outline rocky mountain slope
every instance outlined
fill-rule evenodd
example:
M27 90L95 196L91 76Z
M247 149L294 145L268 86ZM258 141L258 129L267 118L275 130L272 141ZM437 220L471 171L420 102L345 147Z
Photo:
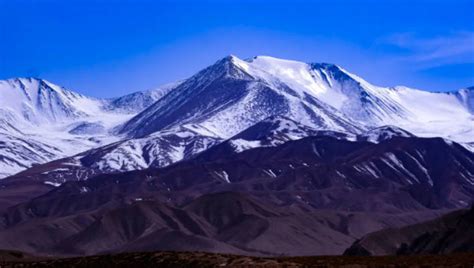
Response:
M136 186L122 180L113 188L107 187L98 180L92 179L83 184L71 182L42 196L9 208L1 215L2 221L0 228L0 246L4 248L15 249L42 255L80 255L101 254L110 252L164 250L221 252L226 253L258 255L291 255L340 254L357 238L368 232L390 226L401 226L439 215L441 211L409 213L398 215L382 213L349 212L321 210L307 210L289 205L277 205L260 198L254 197L244 193L225 192L205 195L189 200L181 205L166 201L166 197L157 193L151 198L141 198L130 195Z
M400 228L390 228L369 234L357 241L344 253L348 255L405 255L428 254L442 254L466 252L474 252L474 218L474 207L469 210L465 210L457 211L436 219Z

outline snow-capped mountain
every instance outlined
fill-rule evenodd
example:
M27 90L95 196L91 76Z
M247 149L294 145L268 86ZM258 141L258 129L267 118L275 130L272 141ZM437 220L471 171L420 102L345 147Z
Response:
M141 137L160 130L184 124L199 124L225 138L229 138L256 123L271 116L285 116L296 119L303 124L320 129L329 129L342 131L355 132L360 130L352 120L347 119L339 111L304 91L297 91L275 78L274 82L258 76L250 69L245 68L251 65L233 56L229 56L221 60L185 81L174 90L125 124L120 132L132 137Z
M174 85L168 85L159 89L135 93L114 99L98 99L85 96L56 85L45 80L33 78L19 78L0 81L0 170L0 178L18 172L35 164L44 163L56 159L73 155L86 150L120 140L121 138L113 134L112 129L125 122L135 114L143 109L145 105L156 100L170 91ZM125 103L134 108L124 109Z
M470 106L472 102L472 90L468 89L454 93L437 93L402 87L387 88L375 86L336 65L328 64L310 64L261 56L245 61L230 55L198 73L178 86L172 93L165 96L126 123L120 131L130 137L141 137L160 130L183 124L200 124L227 139L246 128L270 116L286 116L308 126L320 129L357 133L376 127L387 125L393 125L422 136L441 136L462 142L470 142L474 134L474 119Z
M115 158L126 159L131 155L144 155L142 141L146 140L147 147L161 148L162 153L168 145L153 138L173 131L184 125L193 125L211 132L219 140L227 139L226 143L238 152L257 147L275 146L288 141L310 136L327 135L351 141L360 140L376 143L395 137L411 137L415 136L404 128L422 136L440 136L463 142L474 140L469 134L474 132L474 118L469 109L469 103L472 99L468 89L453 93L434 93L402 87L390 88L377 87L333 64L309 64L261 56L245 61L230 55L184 81L168 94L123 125L120 132L131 138L127 143L138 140L133 147L135 153L125 153L133 150L119 150L121 156L114 154ZM135 167L137 162L141 162L140 168L164 165L152 165L141 156L131 161ZM105 166L116 166L114 160L108 165L106 156L99 161ZM174 158L172 163L182 159Z
M53 123L69 121L89 115L91 115L95 112L103 105L102 101L84 96L80 94L62 88L44 80L32 78L20 78L10 80L0 81L0 111L2 118L10 121L15 124L24 123L28 123L32 125L39 125L47 123Z

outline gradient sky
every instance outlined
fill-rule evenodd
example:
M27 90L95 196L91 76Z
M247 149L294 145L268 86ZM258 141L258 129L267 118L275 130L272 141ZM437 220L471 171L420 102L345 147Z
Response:
M474 85L474 0L457 0L393 1L389 0L265 1L237 1L223 0L219 1L85 0L0 0L0 79L29 76L40 77L82 93L98 97L117 96L134 91L153 88L165 83L185 78L231 53L241 58L264 55L310 62L326 62L335 63L377 85L388 86L402 85L434 91L448 91Z

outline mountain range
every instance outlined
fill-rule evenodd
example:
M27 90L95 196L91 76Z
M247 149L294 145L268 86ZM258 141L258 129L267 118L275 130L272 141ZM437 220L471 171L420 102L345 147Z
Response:
M468 207L474 200L474 87L451 92L432 92L404 87L382 87L376 86L334 64L306 63L263 56L243 60L229 55L185 80L116 98L100 99L85 96L41 79L21 78L0 81L0 177L0 247L45 255L76 255L148 250L192 250L255 255L304 255L376 252L370 241L383 239L369 233L385 228L403 228L408 224L417 224L454 210ZM419 249L408 240L417 237L411 233L405 242L408 248ZM395 249L390 245L392 254L405 249Z
M101 161L95 166L108 171L122 171L164 166L185 158L183 152L190 143L204 143L195 153L230 138L257 123L270 117L281 116L293 119L303 126L319 130L329 130L355 135L383 126L396 126L422 137L441 137L461 143L468 148L472 148L474 140L473 89L469 88L447 93L436 93L403 87L385 88L375 86L335 65L329 64L310 64L261 56L245 61L230 55L188 79L163 86L157 89L134 93L116 99L97 99L81 95L40 79L13 79L0 82L1 106L0 110L1 158L2 176L11 175L34 165L80 153L79 159L88 154L101 154ZM172 143L169 135L175 135Z

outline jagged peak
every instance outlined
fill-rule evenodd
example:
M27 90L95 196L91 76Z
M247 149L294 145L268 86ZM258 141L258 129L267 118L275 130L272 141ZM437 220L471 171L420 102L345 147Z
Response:
M237 61L242 61L241 59L236 56L232 54L230 54L216 61L215 64L211 65L211 66L221 63L221 64L224 63L235 63Z
M230 54L228 55L222 59L231 60L229 61L236 60L240 60L238 57L233 54Z
M38 83L38 85L45 85L49 87L58 87L63 88L45 79L37 77L16 77L14 78L10 78L5 80L1 80L0 82L5 82L11 84L23 84L23 85L27 84Z
M40 90L44 90L58 93L65 92L72 93L76 95L82 95L80 94L66 89L66 88L57 85L45 79L34 77L18 77L16 78L12 78L5 80L0 81L0 83L6 83L10 85L14 88L18 88L19 87L23 90L33 91Z
M244 61L240 59L233 55L229 55L223 58L222 58L206 68L203 69L189 79L187 81L196 79L201 80L203 76L207 80L213 80L218 77L224 76L225 77L233 77L237 78L242 79L250 78L250 76L247 72L247 67Z

